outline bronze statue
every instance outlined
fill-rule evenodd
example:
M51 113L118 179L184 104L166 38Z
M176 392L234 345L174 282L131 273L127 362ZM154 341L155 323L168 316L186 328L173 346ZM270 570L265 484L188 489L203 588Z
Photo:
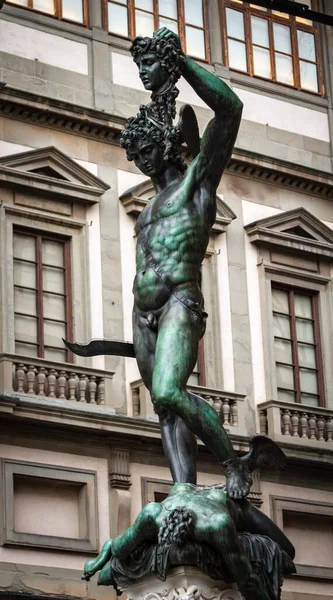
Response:
M197 359L199 339L204 335L207 316L200 286L200 270L216 215L216 191L222 174L231 156L242 114L242 102L224 82L182 53L179 36L163 27L150 38L135 38L131 50L145 88L152 92L152 101L128 121L120 140L121 145L143 174L151 178L156 193L137 219L136 277L134 281L133 344L96 339L87 345L67 344L75 353L88 356L102 353L135 356L144 383L149 390L160 422L163 445L175 484L168 498L161 503L153 503L144 508L133 525L121 536L105 543L99 557L86 563L83 578L87 580L100 569L99 583L121 589L150 572L164 579L169 568L176 564L195 564L214 577L224 576L236 582L245 599L277 600L280 596L281 573L293 571L294 548L288 539L270 519L246 500L252 481L250 472L261 467L282 468L285 456L274 442L261 435L250 438L250 451L246 456L238 458L215 410L200 397L188 391L186 386ZM179 123L175 124L177 90L174 86L181 74L215 113L200 142L196 118L190 106L181 109ZM196 488L196 434L217 457L226 476L226 485ZM187 167L181 156L181 144L185 141L194 160Z

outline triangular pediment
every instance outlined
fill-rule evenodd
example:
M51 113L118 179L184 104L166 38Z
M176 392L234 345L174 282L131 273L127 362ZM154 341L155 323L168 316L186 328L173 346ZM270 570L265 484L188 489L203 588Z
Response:
M92 187L98 187L104 190L109 189L109 185L104 182L60 150L53 146L52 146L11 155L0 158L0 165L6 166L16 170L33 173L42 176L69 182L80 185L84 185Z
M120 197L120 201L128 214L130 214L136 218L153 196L154 198L155 192L151 181L150 179L142 182L125 191ZM212 231L215 233L220 233L225 231L226 226L230 224L232 220L236 218L236 215L224 201L221 196L217 195L216 200L217 212L215 224L213 226Z
M279 213L275 215L258 220L245 226L251 242L260 245L272 246L289 251L296 250L302 253L309 253L329 258L333 257L333 230L331 229L305 208L300 207L292 210Z

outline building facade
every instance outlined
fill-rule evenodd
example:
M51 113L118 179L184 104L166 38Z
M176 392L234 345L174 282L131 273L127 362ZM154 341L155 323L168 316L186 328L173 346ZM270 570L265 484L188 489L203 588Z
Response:
M14 0L6 2L0 13L0 405L1 420L0 598L110 598L115 592L79 580L84 562L98 552L105 540L125 530L146 502L163 499L172 482L162 449L157 420L133 359L112 357L78 358L62 347L61 337L83 342L95 337L131 341L132 282L135 271L135 220L152 194L152 184L128 161L118 141L127 117L136 114L139 104L149 101L129 52L130 38L165 25L179 32L185 51L229 84L244 102L243 118L233 155L218 189L217 216L202 269L202 283L209 320L190 385L217 409L239 453L247 451L249 436L255 432L266 433L280 444L289 459L285 473L265 471L255 477L250 499L279 524L296 546L298 574L284 580L283 600L323 600L333 595L333 294L333 184L332 165L333 121L333 31L328 27L236 0ZM210 484L224 480L214 457L199 444L199 483ZM211 113L186 83L179 81L179 105L188 102L194 106L202 132ZM332 0L312 0L312 8L333 16Z

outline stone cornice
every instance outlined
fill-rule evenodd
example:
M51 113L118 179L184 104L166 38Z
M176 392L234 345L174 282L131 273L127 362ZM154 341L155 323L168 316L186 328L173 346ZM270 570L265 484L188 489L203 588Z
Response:
M120 136L126 120L122 117L86 107L81 107L68 102L57 100L11 87L0 81L0 115L6 117L27 122L104 142L118 145ZM235 148L227 170L231 174L261 181L274 185L290 188L298 192L323 197L329 200L333 199L333 174L322 171L264 155L239 148Z

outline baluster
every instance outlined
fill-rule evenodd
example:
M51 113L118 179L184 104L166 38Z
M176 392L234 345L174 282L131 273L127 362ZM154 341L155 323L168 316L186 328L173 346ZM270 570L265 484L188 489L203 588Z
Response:
M230 412L229 399L223 398L222 401L222 409L223 425L227 425L227 427L230 423Z
M332 442L333 440L333 423L331 415L326 418L326 428L327 438L327 442Z
M221 398L216 396L217 397L213 397L213 407L219 416L221 415L221 409L222 407Z
M35 378L36 370L34 366L29 364L27 373L28 393L31 394L35 394L34 388L35 384Z
M316 430L316 417L313 413L309 415L309 422L308 420L309 425L310 435L309 439L316 439L316 434L315 436Z
M26 368L23 363L21 363L17 365L16 372L16 379L17 389L16 391L20 393L24 393L24 380Z
M65 393L66 383L66 371L64 370L62 370L59 372L58 383L59 399L64 400L66 399Z
M260 433L263 435L267 435L267 415L266 410L259 410L259 417Z
M46 369L43 367L39 367L38 370L37 378L38 390L38 395L42 395L45 396L45 391L46 373Z
M72 401L76 401L76 391L77 383L76 374L72 372L69 375L68 384L69 396L69 400Z
M100 378L100 381L98 385L98 403L99 405L103 404L104 406L105 402L105 380L104 378ZM139 400L139 404L140 406L140 402Z
M318 437L318 441L325 441L324 434L325 423L325 419L324 416L320 415L317 418Z
M293 410L291 419L292 429L292 436L295 437L299 437L298 429L299 423L299 415L298 411L294 411Z
M55 391L56 387L57 375L58 375L55 369L50 369L48 375L47 379L48 389L48 397L53 398L57 397L56 396Z
M290 424L291 426L290 410L288 409L282 409L282 431L283 435L290 436Z
M234 400L230 402L230 415L231 425L235 427L239 426L238 425L238 407L237 402L238 401Z
M139 417L140 415L140 388L138 387L132 389L132 395L133 413L133 417Z
M86 402L86 395L87 383L87 379L85 374L80 374L79 377L78 390L79 388L79 401L82 402Z
M203 397L205 400L206 401L212 406L213 406L213 401L212 397L211 397L208 395L203 395Z
M91 375L88 380L88 387L89 399L89 403L94 404L96 404L96 392L97 388L96 377Z
M307 438L308 417L308 416L306 412L302 412L300 418L301 437L302 438Z

